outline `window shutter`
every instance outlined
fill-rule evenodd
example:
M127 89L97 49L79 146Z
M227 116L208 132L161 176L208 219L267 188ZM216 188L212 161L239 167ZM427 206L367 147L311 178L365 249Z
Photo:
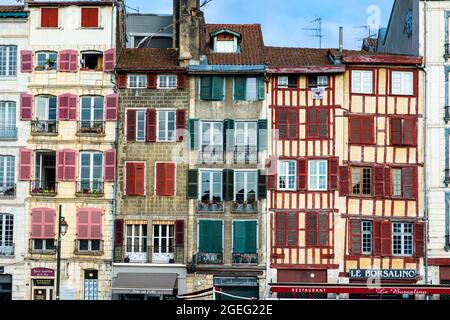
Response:
M266 199L267 197L267 187L266 174L265 176L262 170L258 170L258 198L259 200Z
M56 211L53 209L48 208L44 208L43 211L43 218L44 222L43 227L43 232L42 234L45 239L54 239L56 234L55 233L55 225Z
M157 87L157 78L156 74L148 74L147 84L147 88L150 89L156 89Z
M177 137L177 141L180 142L184 141L184 135L186 127L186 109L177 109L176 114L176 119Z
M115 67L115 50L113 47L112 49L106 50L104 53L104 60L103 71L106 72L113 72Z
M212 79L212 99L215 100L223 100L224 96L224 78L220 76L213 76Z
M350 168L347 166L340 166L339 169L339 195L342 196L348 196L350 191L349 188L350 188L349 183L350 185L349 176L349 172Z
M99 26L98 21L98 8L82 8L81 11L81 18L82 16L81 22L81 26L84 28L94 28Z
M362 243L361 224L361 220L351 219L349 225L349 231L350 236L349 243L349 251L350 255L360 255L362 252Z
M387 221L383 221L381 224L381 256L391 256L392 252L391 248L392 238L392 227L391 222Z
M307 213L306 216L306 245L309 246L317 246L318 244L317 239L318 241L318 229L317 231L318 223L318 214L316 213Z
M403 144L402 139L402 120L397 118L392 118L390 122L391 145L401 145Z
M57 181L61 181L64 180L64 155L65 149L61 149L63 150L59 150L55 153L57 154L56 159L56 179Z
M361 122L360 133L361 143L368 144L373 144L374 142L374 118L371 116L367 117L362 117Z
M271 190L272 191L277 189L277 184L278 186L277 179L278 165L276 157L270 157L270 158L266 160L266 164L267 180L267 190Z
M23 121L27 121L32 120L32 114L33 96L25 93L21 93L20 98L20 110L21 120Z
M178 89L185 89L187 85L187 76L184 74L179 74L177 77L177 85Z
M199 174L198 170L194 169L192 170L188 170L187 179L187 198L190 199L197 199L198 195L198 174Z
M136 163L134 167L134 173L135 191L135 195L145 195L145 167L144 163Z
M119 98L117 94L110 94L105 97L105 107L106 113L105 120L108 121L115 121L117 120L118 108L118 102Z
M123 228L124 224L124 220L122 219L116 219L114 222L114 243L116 247L119 247L123 245L123 244L124 236L123 238L124 232Z
M70 95L69 93L68 98L69 103L68 112L68 120L72 121L76 121L77 119L78 100L78 97L75 95Z
M120 89L126 89L128 84L127 74L118 74L117 79L117 87Z
M175 237L176 247L182 248L183 246L184 248L184 220L176 220L175 225Z
M405 119L404 122L404 144L406 145L413 146L417 145L417 120L415 119Z
M41 239L43 238L43 234L44 214L44 209L40 208L35 208L31 210L31 238L34 239Z
M19 180L24 181L31 180L32 176L32 165L33 151L30 149L24 148L20 148L19 161L19 165L20 169L19 174Z
M354 116L350 116L352 117L349 117L349 142L352 143L360 143L361 139L361 125L359 117Z
M266 119L261 119L263 120L258 120L258 150L259 152L268 150L268 123Z
M202 76L200 79L200 99L203 100L211 100L212 98L212 76Z
M337 190L338 188L338 166L339 162L338 158L331 158L333 159L329 159L328 169L329 171L329 189L332 190Z
M234 128L235 130L235 124L234 120L229 119L225 119L227 120L224 120L224 126L223 138L224 150L226 150L226 152L233 152L234 150L235 136Z
M189 128L190 140L190 144L191 150L198 150L200 146L200 121L197 119L189 119Z
M264 100L265 98L265 82L263 78L261 77L259 78L257 78L258 86L258 99L260 100Z
M289 110L288 123L289 123L288 138L291 139L298 139L299 133L298 113L298 111L294 110Z
M328 214L324 214L320 213L322 214L318 214L318 245L323 246L327 246L328 244L328 237L329 233L328 228Z
M54 28L58 27L58 12L59 12L58 8L41 8L41 27L46 28L52 27Z
M63 50L58 52L58 57L57 61L58 65L58 72L68 72L72 69L70 69L71 62L70 64L71 58L71 54L69 50Z
M233 253L247 253L246 250L245 246L246 234L245 235L246 228L245 221L233 221Z
M90 240L90 209L86 208L83 208L78 210L77 215L77 239L80 240Z
M62 121L67 120L68 120L69 116L69 99L70 95L68 94L63 94L58 96L58 120Z
M320 109L318 113L319 124L318 125L318 134L319 138L328 138L329 134L329 126L328 122L329 114L329 110L324 109Z
M197 223L199 224L198 233L199 233L198 240L198 248L199 252L206 253L211 252L211 237L210 239L211 231L211 221L203 220L201 220Z
M135 141L136 139L136 110L129 110L131 109L127 110L127 141Z
M156 109L147 109L146 119L147 123L146 141L149 142L156 142L157 138L157 134L156 130L157 124L156 126L157 118L157 113Z
M284 139L288 138L288 125L289 121L288 116L289 113L287 109L275 109L275 121L276 127L279 131L279 137L280 139Z
M76 164L77 150L67 149L64 152L64 181L75 181L76 179Z
M102 211L99 209L92 208L91 210L90 208L90 239L93 240L101 240L102 238Z
M134 178L135 172L135 164L133 163L126 163L126 195L136 195L135 180L135 176Z
M21 72L24 73L32 72L33 70L33 52L31 51L26 50L22 50L20 51L21 63Z
M283 247L286 246L286 240L287 236L286 231L286 219L287 215L284 213L276 213L275 216L276 221L275 222L275 245L279 247Z
M74 50L69 50L70 54L69 72L76 73L78 70L78 65L79 61L78 56L78 51Z
M246 86L247 78L245 77L240 76L236 76L234 79L234 100L246 100Z
M234 197L234 171L230 169L227 169L223 170L223 196L225 201L232 201Z
M384 169L384 194L386 197L390 197L392 193L391 178L391 168L388 167Z
M308 170L307 165L307 160L303 159L301 159L297 161L297 190L303 191L306 190L307 186L307 174Z
M425 237L425 224L422 222L415 222L414 225L414 256L418 258L424 257Z
M385 180L385 168L382 166L375 166L374 173L374 196L377 197L383 197L385 194L385 184L384 186Z
M373 236L373 249L372 251L374 256L381 256L381 245L382 241L381 236L381 228L382 222L380 221L373 221L373 232L372 230Z
M415 174L415 168L413 167L407 167L402 169L402 191L403 197L407 199L411 199L416 198L415 195L416 193L414 189L415 185L414 181L415 177L414 172Z
M258 248L257 239L257 222L255 221L245 221L245 253L257 253L257 246Z
M223 221L212 221L212 226L211 230L212 234L211 240L211 248L213 253L221 253L223 250L222 236L223 228Z
M112 149L105 151L105 157L104 180L108 182L114 182L116 177L116 149Z
M166 192L168 182L167 181L168 177L166 175L166 163L157 163L156 166L156 182L155 180L156 186L156 195L159 196L163 196L167 195Z
M176 171L175 163L166 163L165 165L166 185L166 195L169 196L174 196L175 194Z

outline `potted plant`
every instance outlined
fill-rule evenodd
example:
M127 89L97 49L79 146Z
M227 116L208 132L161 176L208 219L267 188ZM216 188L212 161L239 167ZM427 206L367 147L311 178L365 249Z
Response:
M35 71L44 71L45 70L45 66L36 66L35 69Z
M47 66L47 70L52 70L54 67L56 63L56 60L53 58L48 58L45 62L45 63Z

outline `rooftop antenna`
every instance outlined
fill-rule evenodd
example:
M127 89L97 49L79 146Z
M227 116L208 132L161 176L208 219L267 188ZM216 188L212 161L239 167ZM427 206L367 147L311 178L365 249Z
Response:
M203 7L209 3L213 1L214 0L203 0L202 5L201 3L200 8Z
M366 30L368 35L367 38L372 38L376 38L377 36L377 32L372 33L372 30L370 26L369 25L366 25L362 26L356 26L352 28L359 29L364 29ZM359 42L365 41L363 40L366 39L366 37L362 37L364 38L357 38L355 39Z
M124 2L124 7L128 9L132 10L138 13L140 12L139 7L134 8L127 5L125 1Z
M310 37L314 37L318 38L319 42L319 48L322 48L322 38L324 38L324 36L322 33L322 18L318 18L310 22L311 23L315 23L317 27L313 28L301 28L304 30L310 30L315 32L315 34L314 35L310 35Z

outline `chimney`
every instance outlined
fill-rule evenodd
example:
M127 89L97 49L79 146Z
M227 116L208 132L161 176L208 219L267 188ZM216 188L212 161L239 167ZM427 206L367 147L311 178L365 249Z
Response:
M339 28L339 52L342 53L343 51L343 28L341 25Z

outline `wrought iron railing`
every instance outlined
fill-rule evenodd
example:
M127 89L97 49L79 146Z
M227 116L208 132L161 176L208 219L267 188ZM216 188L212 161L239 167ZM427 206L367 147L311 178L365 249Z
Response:
M100 180L80 180L82 181L77 181L77 183L76 194L79 195L84 196L82 195L91 196L102 196L104 193L104 182Z
M202 212L223 212L224 210L224 202L222 201L210 201L208 202L198 201L197 206L197 211Z
M210 145L202 145L201 150L200 149L198 158L200 163L206 164L219 163L223 163L224 159L224 150L222 145L216 145L218 146Z
M197 264L213 264L215 265L224 263L223 256L223 252L198 252L197 257Z
M16 195L16 184L9 184L11 185L6 185L0 186L0 198L6 198L15 197Z
M5 244L1 244L3 245L0 245L0 256L14 256L15 249L15 245L13 244L8 244L10 245Z
M104 251L104 244L103 240L77 240L79 239L75 240L75 247L74 253L78 255L103 255Z
M233 253L232 256L233 260L233 264L257 264L258 262L258 253Z
M103 121L78 121L77 124L77 133L80 134L104 134L105 132L105 122Z
M0 139L13 139L17 138L17 127L8 127L0 126Z
M258 157L257 146L253 146L248 145L244 146L235 146L234 151L234 162L237 163L256 163L258 159Z
M53 181L39 180L32 180L30 183L30 194L32 195L47 196L56 196L57 194L57 182Z
M241 202L242 201L233 201L232 206L232 211L235 212L254 212L258 211L258 203L257 201L253 201L249 202L245 201Z
M114 262L119 263L124 262L143 263L166 264L185 264L184 247L178 246L140 246L124 245L122 246L115 246Z
M33 120L35 121L31 121L31 131L33 135L56 135L58 132L58 122L55 120L49 121L37 120Z

